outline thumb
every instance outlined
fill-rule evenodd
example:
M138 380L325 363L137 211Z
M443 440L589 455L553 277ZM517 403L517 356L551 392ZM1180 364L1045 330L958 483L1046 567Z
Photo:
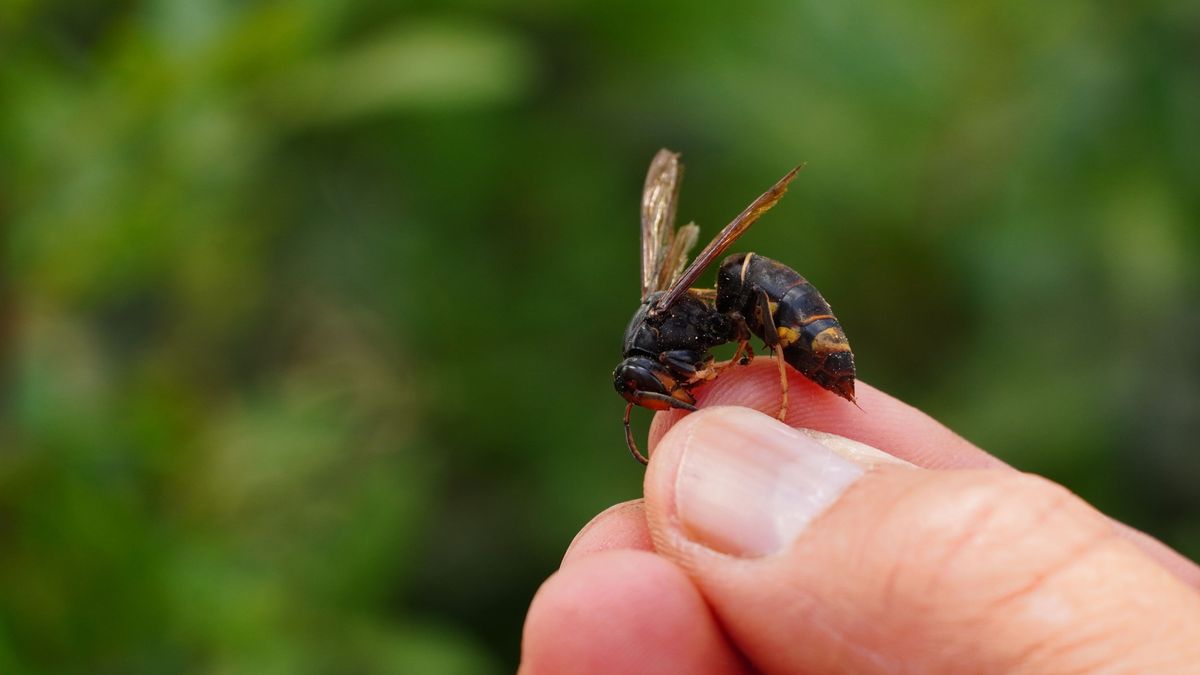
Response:
M1122 539L1108 520L1063 488L1045 480L1009 471L924 471L848 439L793 429L752 410L731 407L706 409L684 418L657 445L646 480L646 509L656 548L686 569L736 646L759 668L767 672L1071 672L1106 668L1144 672L1191 668L1200 660L1200 596Z

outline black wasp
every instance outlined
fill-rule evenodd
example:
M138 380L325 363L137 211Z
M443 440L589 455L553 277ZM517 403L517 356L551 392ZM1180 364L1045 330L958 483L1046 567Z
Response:
M822 387L854 403L855 366L852 352L842 327L817 289L799 274L783 264L753 253L733 254L720 264L715 290L688 288L705 269L782 197L800 167L796 167L741 212L686 266L689 252L697 241L699 229L694 223L675 229L674 220L683 167L677 154L663 148L652 160L645 183L641 209L642 233L642 302L625 331L622 361L614 371L614 387L628 402L623 419L627 443L632 455L645 465L648 459L637 449L629 423L633 405L659 410L674 408L696 411L691 390L736 363L746 364L754 354L749 342L751 334L760 337L778 362L781 385L780 420L787 411L787 380L785 363ZM713 347L737 340L737 349L730 361L716 362L710 352Z

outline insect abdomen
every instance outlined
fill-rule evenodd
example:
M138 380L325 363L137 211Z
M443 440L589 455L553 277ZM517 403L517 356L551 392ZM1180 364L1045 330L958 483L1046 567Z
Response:
M757 310L760 293L766 294L778 338L788 364L819 385L849 400L854 401L855 365L851 349L843 329L830 307L817 289L801 275L779 262L753 254L736 254L722 264L718 276L718 307L725 311L737 310L744 316L751 331L770 342L764 334L765 328Z

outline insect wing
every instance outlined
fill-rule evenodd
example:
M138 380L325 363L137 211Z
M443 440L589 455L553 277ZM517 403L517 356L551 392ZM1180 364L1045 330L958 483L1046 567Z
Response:
M645 182L641 208L642 235L641 239L642 255L642 301L652 293L662 288L663 268L669 262L674 263L672 243L675 239L674 224L677 200L682 174L682 167L677 154L662 148L652 160Z
M676 231L660 266L654 286L654 290L664 289L671 285L683 272L688 261L688 256L698 240L699 227L693 223L689 223Z
M700 274L753 224L761 215L774 206L787 190L787 186L803 165L794 168L748 206L713 239L678 277L674 279L666 293L656 303L652 311L661 311L671 305L681 294L687 290Z

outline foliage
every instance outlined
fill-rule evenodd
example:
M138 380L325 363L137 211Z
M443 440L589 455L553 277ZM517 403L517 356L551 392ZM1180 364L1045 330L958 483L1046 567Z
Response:
M689 167L679 214L712 233L795 162L808 164L789 196L746 237L744 246L795 265L831 298L855 346L864 379L912 402L1010 462L1062 481L1104 509L1200 557L1200 382L1200 241L1200 93L1196 6L1177 3L838 3L772 0L747 3L436 3L160 1L101 3L20 1L0 8L0 343L4 365L0 423L0 670L7 672L500 672L514 665L523 609L574 533L597 509L638 494L640 470L625 454L609 375L637 295L636 208L644 166L661 145L682 151Z

